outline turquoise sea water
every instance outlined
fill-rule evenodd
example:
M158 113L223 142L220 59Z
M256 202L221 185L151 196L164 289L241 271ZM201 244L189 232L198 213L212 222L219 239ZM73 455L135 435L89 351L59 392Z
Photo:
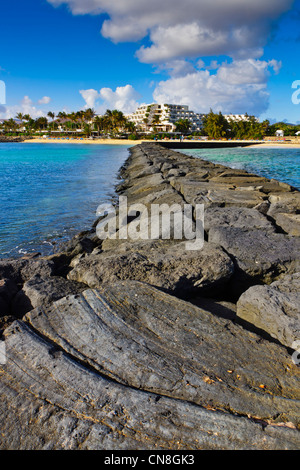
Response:
M110 201L117 183L118 171L128 156L128 145L118 145L34 144L7 144L0 144L0 258L14 257L37 251L45 255L53 253L57 243L68 239L81 230L90 229L96 217L96 211L99 204ZM237 148L235 149L216 149L183 151L186 153L236 168L242 168L254 173L286 182L300 189L300 149L261 149Z
M103 202L108 202L114 194L114 188L118 181L117 176L119 169L128 156L128 145L114 145L38 144L19 144L0 143L0 258L16 257L26 253L38 251L45 255L53 253L54 246L58 242L66 240L79 231L89 229L96 218L96 211L99 204Z
M288 183L295 188L300 189L300 149L280 148L253 148L246 147L242 148L212 149L199 149L183 150L180 152L207 160L233 168L246 170L246 171L266 177L270 179L274 178L282 182Z

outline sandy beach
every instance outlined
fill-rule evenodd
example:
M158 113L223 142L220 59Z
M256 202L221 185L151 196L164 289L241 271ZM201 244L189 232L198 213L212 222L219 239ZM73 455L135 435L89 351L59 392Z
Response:
M97 145L101 144L110 145L137 145L147 141L146 139L142 140L113 139L92 139L84 138L80 139L70 138L35 138L33 139L29 139L24 141L24 143L32 143L45 144L49 143L62 144L86 144ZM246 142L251 144L248 148L262 148L260 147L269 148L300 148L300 141L295 143L291 142L279 141L267 141L253 142L253 144L248 141L239 141L242 143ZM180 139L174 139L173 142L180 142ZM159 142L170 141L168 140L164 140L162 141L158 140L155 142ZM217 141L210 141L206 140L207 143ZM231 142L229 141L221 141L224 142ZM186 139L184 142L188 142Z
M116 139L92 139L84 138L80 139L70 138L49 138L45 139L41 138L36 138L32 139L24 140L24 143L39 143L45 144L49 143L62 144L90 144L97 145L101 144L110 145L137 145L143 142L142 140L138 140Z
M278 148L296 148L294 149L300 148L300 142L296 143L286 142L262 142L262 143L250 145L249 148Z

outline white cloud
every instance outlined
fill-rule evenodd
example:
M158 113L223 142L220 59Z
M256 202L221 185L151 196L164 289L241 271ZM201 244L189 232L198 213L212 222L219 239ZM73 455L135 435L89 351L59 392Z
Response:
M159 71L166 70L170 76L168 80L160 82L155 88L153 96L156 101L188 104L192 110L208 111L210 107L226 112L245 112L259 114L267 109L269 96L267 90L267 81L272 69L274 74L279 72L282 63L275 60L269 61L260 60L263 54L263 49L276 20L291 8L295 0L151 0L54 0L48 0L54 7L66 3L74 14L107 14L108 18L103 21L101 34L114 42L146 40L136 52L136 57L142 62L156 65ZM128 111L137 106L137 98L133 89L120 87L114 91L108 87L100 90L100 99L105 100L100 107L117 108ZM219 56L226 56L233 59L232 63L219 64L215 59ZM206 67L203 58L212 57L210 65ZM87 103L89 98L93 103L93 95L85 97ZM196 66L192 65L190 59L196 60Z
M45 104L49 104L51 100L51 98L47 96L42 97L39 101L38 99L38 104L41 105Z
M165 81L161 81L154 91L153 96L155 100L160 103L167 102L174 102L181 104L189 105L190 109L200 112L208 112L211 107L215 111L221 111L224 113L246 113L258 115L265 111L268 106L269 94L267 91L267 80L271 69L276 70L281 65L274 61L265 61L249 59L250 60L240 60L234 61L230 64L225 63L221 64L215 74L211 73L207 70L197 70L183 77L172 77Z
M85 108L94 108L96 100L98 99L100 95L99 94L96 90L92 89L88 89L86 90L80 90L79 92L82 96L86 103Z
M33 101L28 97L30 96L25 95L23 99L21 100L20 104L10 106L6 106L4 109L0 110L0 117L4 119L15 118L18 113L28 114L34 119L38 118L39 117L45 116L45 114L42 110L38 109L34 106Z
M178 77L187 75L189 73L193 73L195 70L194 66L189 62L188 61L177 59L179 60L174 60L163 63L165 64L160 64L158 68L158 71L167 70L171 77Z
M134 111L140 105L137 101L140 97L139 93L130 85L128 84L123 87L117 87L115 91L110 88L102 88L100 91L100 95L103 101L101 108L106 110L107 109L117 109L125 113L130 113Z
M103 36L115 42L128 41L136 41L145 37L149 34L152 44L148 47L142 46L136 54L142 62L157 63L173 59L180 59L184 57L226 54L232 57L247 58L251 57L256 58L261 55L261 49L265 43L273 21L283 13L291 8L294 0L253 0L246 2L242 0L163 0L138 0L48 0L52 5L57 6L66 3L74 14L97 14L106 13L110 16L103 23L101 32Z
M101 114L104 114L107 109L117 109L125 113L130 113L134 111L140 105L137 101L140 97L139 93L130 85L128 84L124 86L117 87L115 91L110 88L106 87L102 88L99 92L93 89L85 90L80 90L80 94L81 94L86 103L85 108L96 108L96 111Z
M219 68L217 72L217 76L220 81L227 84L236 85L257 84L266 84L268 77L270 68L277 72L281 66L280 62L274 60L267 62L268 61L250 59L248 60L242 60L234 61L230 64L222 64Z

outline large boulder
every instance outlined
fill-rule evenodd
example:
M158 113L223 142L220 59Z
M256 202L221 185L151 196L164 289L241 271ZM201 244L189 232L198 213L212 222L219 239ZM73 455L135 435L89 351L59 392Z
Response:
M283 274L291 274L300 271L300 239L283 234L257 229L252 230L233 227L213 227L209 232L209 242L220 245L233 257L236 267L235 274L232 280L232 286L237 299L249 286L262 283L269 284L277 279L277 277Z
M260 329L263 330L286 346L292 348L294 342L299 341L300 335L300 272L286 276L268 286L254 286L248 289L240 298L237 303L237 316Z
M81 295L69 297L56 302L53 309L40 309L30 312L24 319L37 331L70 354L116 381L140 389L194 402L202 406L226 410L239 414L250 415L274 421L276 414L281 415L280 420L300 423L299 392L298 388L300 373L285 349L268 342L261 342L259 337L228 321L142 283L125 281L106 285L97 290L87 290ZM290 369L288 373L285 367L288 362Z
M293 236L300 236L300 214L278 213L274 216L277 226L281 227L283 231Z
M25 282L22 288L13 299L12 306L12 312L17 318L21 318L27 312L39 306L43 306L45 307L57 300L68 295L79 293L87 287L82 284L62 278L58 276L53 276L48 278L44 278L38 275L34 275L29 281Z
M210 206L205 209L204 216L204 225L205 231L209 232L210 229L214 227L226 227L230 228L232 227L251 230L254 229L259 229L274 233L275 229L274 226L262 213L255 209L243 207L216 207Z
M17 284L22 284L34 276L39 275L45 277L52 276L55 272L55 263L53 260L44 258L29 259L25 258L20 258L18 259L6 259L0 260L0 279L4 278L9 279L13 281Z
M224 288L234 271L234 265L231 259L222 248L205 243L202 249L195 251L187 251L185 242L164 244L147 242L128 244L124 244L123 249L113 249L97 254L93 254L80 258L68 275L68 279L86 284L94 289L105 283L121 280L135 280L145 282L182 297L195 294L201 291L213 291L217 293L219 289Z

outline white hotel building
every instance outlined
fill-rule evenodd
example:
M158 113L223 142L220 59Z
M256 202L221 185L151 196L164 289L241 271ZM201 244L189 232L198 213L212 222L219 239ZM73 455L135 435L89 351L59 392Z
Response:
M203 126L203 120L204 114L200 114L189 110L188 106L169 104L161 104L151 103L153 104L142 105L133 113L126 116L127 119L135 124L137 128L145 132L150 132L154 130L154 128L159 132L175 132L176 127L175 123L180 119L188 119L191 123L191 132L201 130Z

